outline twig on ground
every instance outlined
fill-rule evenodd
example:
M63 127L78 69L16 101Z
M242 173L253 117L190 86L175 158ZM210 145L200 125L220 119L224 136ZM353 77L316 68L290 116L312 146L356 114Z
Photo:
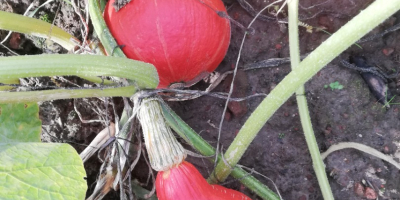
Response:
M13 51L9 48L3 44L1 42L0 44L1 46L6 49L12 54L16 56L19 56L19 54ZM11 31L10 32L11 34Z
M331 1L332 0L327 0L325 1L320 3L314 4L311 6L307 7L303 6L299 3L299 7L304 10L308 10L322 5Z
M82 47L86 48L88 44L87 45L87 40L89 33L89 27L87 21L82 15L79 8L79 2L81 1L78 1L78 6L75 2L75 0L71 0L71 4L74 9L75 12L79 17L84 27L84 30L81 30L82 34L83 41L82 42ZM85 8L86 12L87 14L88 12ZM87 4L86 2L86 6L87 8ZM88 49L90 49L89 47ZM87 15L86 16L87 18Z
M102 145L106 142L107 142L109 138L114 136L115 134L115 127L114 123L110 123L110 126L109 126L105 128L97 134L97 135L92 141L87 148L83 149L85 150L81 152L80 155L81 158L84 163L98 150L99 150Z
M263 14L259 14L257 13L261 13L262 12L257 12L250 3L249 3L245 0L237 0L241 7L245 10L253 17L255 17L258 14L258 18L259 19L265 21L277 21L277 18L275 17L271 17ZM263 10L265 10L264 8Z
M77 108L76 103L77 99L72 100L74 101L74 109L77 114L79 118L82 123L97 123L95 122L105 123L105 120L101 119L89 120L85 120L83 119L81 114Z
M61 76L55 76L52 78L60 80L61 82L65 82L76 87L81 88L81 86L73 82L68 80L65 78Z
M258 172L252 168L249 168L245 166L237 164L236 166L242 168L242 169L246 169L250 171L249 175L250 174L255 174L259 175L268 180L273 184L276 191L278 195L281 200L283 199L276 184L275 183L272 179Z
M400 29L400 23L398 24L397 24L382 32L374 35L363 38L356 42L358 43L362 43L367 42L373 40L377 38L380 38L389 33L396 31Z
M156 181L155 180L155 176L153 172L152 168L149 162L145 153L144 154L144 159L148 166L151 177L153 182L153 186L151 191L149 192L151 193L146 194L145 197L148 198L149 198L155 194L156 187L155 186ZM147 151L142 151L145 152Z
M365 68L361 67L357 67L356 65L350 63L345 60L341 60L341 64L345 67L361 72L367 73L371 73L382 78L383 79L389 79L397 77L398 73L396 73L389 75L385 73L378 68L374 67Z
M248 71L246 70L250 70L262 68L277 67L284 64L290 64L290 57L285 57L287 58L273 58L265 60L260 61L255 63L248 64L244 66L243 70ZM307 54L300 57L302 59L303 59L309 54Z
M324 159L330 154L335 151L336 151L348 148L353 148L381 159L384 160L393 165L398 169L400 170L400 163L396 162L392 157L384 154L377 150L373 148L359 143L351 142L340 142L342 143L335 144L329 147L327 151L321 154L322 159Z
M128 172L126 174L124 179L122 180L125 181L129 176L129 179L131 179L130 176L131 173L138 162L140 157L142 153L142 141L140 137L139 138L139 134L137 134L137 139L139 143L138 150L135 160L133 160L133 161L128 169Z
M262 14L260 14L263 10L259 12L257 12L251 4L245 0L237 0L240 6L245 10L253 17L254 17L257 15L258 15L257 19L264 21L275 21L281 23L287 23L288 19L287 17L282 19L279 19L277 16L273 17ZM311 16L308 16L300 15L299 18L300 21L308 20L314 18L319 15L323 13L329 13L329 11L323 10L319 10L319 11ZM315 5L315 6L319 6L331 0L327 0L327 1L320 4ZM280 7L280 8L278 12L284 7L285 3ZM307 8L302 8L306 10L311 8L309 7Z

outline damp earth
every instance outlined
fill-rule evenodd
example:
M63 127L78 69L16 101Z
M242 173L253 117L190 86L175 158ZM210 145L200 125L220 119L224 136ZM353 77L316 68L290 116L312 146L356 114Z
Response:
M398 89L400 84L398 76L388 80L388 87L395 96L388 108L379 103L357 71L341 66L341 60L348 60L351 55L360 55L366 57L369 63L389 73L400 71L400 31L394 31L380 36L378 35L400 23L399 11L365 36L379 36L352 46L326 66L305 84L305 96L307 100L314 132L321 152L326 151L331 145L342 142L355 142L367 145L385 154L392 155L399 161L400 157L400 119ZM297 200L314 200L323 199L318 184L300 122L295 96L291 96L263 127L239 163L255 170L264 176L253 174L256 178L275 191L275 185L284 199ZM275 18L277 8L272 7L263 12L264 18L256 20L249 30L244 28L252 21L254 13L273 2L269 0L224 0L230 18L236 22L232 24L231 44L225 58L216 71L222 73L233 70L238 58L241 42L245 31L251 30L244 43L239 62L239 68L234 83L233 97L244 97L256 94L268 94L290 71L290 64L284 64L274 67L265 67L249 70L245 68L272 58L289 58L288 28L284 21L287 16L285 9ZM331 188L336 199L400 199L400 172L394 166L380 159L354 149L345 149L330 154L324 161ZM100 113L109 116L108 120L114 120L112 107L103 100L95 99L69 99L40 103L40 115L43 122L43 140L47 142L68 142L81 152L85 147L104 127L102 123L83 123L74 109L75 104L83 119L97 119ZM325 30L321 31L299 27L300 49L301 55L307 55L330 36L326 32L333 33L370 4L372 0L365 1L349 0L301 0L299 10L302 23ZM168 103L176 113L213 146L217 146L218 128L224 108L225 100L209 96L203 96L193 100ZM241 102L230 102L224 118L220 143L227 148L246 120L264 97L253 97ZM83 27L73 8L63 1L53 1L40 9L33 17L51 20L57 26L79 38ZM4 44L18 54L67 53L62 48L56 45L49 46L40 39L14 32ZM37 7L45 2L44 0L0 0L0 10L23 14L30 4ZM85 163L88 179L88 195L93 189L101 163L96 156ZM190 157L189 160L197 166L204 176L208 176L214 165L204 158ZM139 182L146 183L148 176L148 167L142 158L132 174ZM260 198L241 185L239 181L229 177L225 186L244 192L253 199ZM214 90L214 92L228 92L232 81L232 75L228 75ZM43 86L58 81L68 87L68 83L59 80L41 79ZM190 88L204 90L207 86L207 82L202 81ZM119 192L111 192L103 199L119 199ZM82 80L76 77L67 77L70 83L85 84ZM9 50L0 46L0 56L12 56ZM121 110L123 102L119 97L112 100L117 106L117 110ZM0 40L8 33L0 30ZM242 3L248 3L252 8L244 8ZM152 189L150 182L145 188ZM277 17L283 22L277 23Z

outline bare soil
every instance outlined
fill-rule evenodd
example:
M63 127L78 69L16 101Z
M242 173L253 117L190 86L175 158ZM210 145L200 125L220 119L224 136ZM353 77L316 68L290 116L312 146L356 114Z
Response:
M388 72L400 70L400 32L396 31L367 42L361 43L362 49L354 45L325 67L306 84L306 93L313 127L321 153L333 144L341 142L358 142L374 148L386 154L394 155L399 162L400 156L400 118L399 105L393 104L387 109L377 102L358 72L341 66L339 61L348 59L350 55L363 55L373 64ZM261 130L239 163L253 169L271 179L276 185L283 199L298 200L310 200L323 199L313 170L312 163L303 134L295 98L292 96L273 116ZM350 149L334 152L324 161L332 190L336 199L372 199L375 194L377 199L400 199L400 175L398 169L386 162L356 150ZM269 21L257 20L252 27L255 31L246 37L239 64L239 70L235 82L234 97L243 97L257 93L269 93L290 71L290 65L244 71L243 67L268 59L289 57L288 31L287 25L273 20ZM41 117L43 121L43 137L45 141L60 142L70 142L80 153L85 147L79 144L88 144L103 127L101 123L82 123L74 110L73 100L59 100L41 103ZM303 0L300 7L301 21L314 27L324 27L332 34L353 17L369 5L373 1L339 0ZM179 102L168 102L172 109L206 140L216 147L217 135L225 100L204 96L194 100ZM243 124L263 98L257 96L240 103L230 102L223 124L221 142L227 148ZM38 18L46 13L53 16L54 24L80 38L81 23L71 7L64 2L52 2L40 10L34 17ZM4 44L20 54L38 54L44 52L63 52L61 48L51 49L38 45L37 38L17 34L15 41L9 40ZM245 30L232 23L232 35L230 47L226 56L217 71L222 73L233 69L238 56L240 44ZM320 31L307 32L305 28L300 27L300 55L306 55L320 45L329 35ZM235 0L224 0L230 17L246 27L254 17ZM34 0L0 0L0 10L21 14ZM101 162L96 158L92 158L85 166L87 170L89 191L91 193ZM75 100L84 119L96 119L97 115L93 110L93 105L83 100ZM369 35L378 34L400 22L399 12L372 31ZM202 172L206 177L212 170L212 164L200 158L189 158ZM239 181L229 179L227 186L244 192L255 200L259 198L242 187ZM147 167L143 160L133 175L143 182L147 177ZM274 1L246 0L257 12ZM229 76L214 90L227 92L233 77ZM388 83L392 92L398 96L399 76ZM258 175L254 176L274 190L273 184L268 180ZM343 89L330 89L329 84L338 81ZM205 89L206 83L200 82L190 89ZM118 199L118 192L108 194L105 199ZM8 50L0 46L0 54L7 56L11 55ZM262 13L273 18L274 9L270 9ZM91 99L98 102L99 107L105 110L104 102ZM122 106L122 100L117 98L113 102ZM284 19L287 13L284 9L279 18ZM40 0L33 3L37 6L46 1ZM0 32L0 39L4 38L6 32ZM399 98L395 96L393 103L400 102ZM71 81L81 81L71 77Z

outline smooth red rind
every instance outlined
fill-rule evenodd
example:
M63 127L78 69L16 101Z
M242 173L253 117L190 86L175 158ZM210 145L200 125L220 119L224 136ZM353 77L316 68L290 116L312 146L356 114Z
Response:
M160 79L159 88L164 88L173 83L181 82L190 84L199 80L210 72L214 71L224 57L228 48L230 39L230 25L228 19L217 14L217 11L227 12L221 0L133 0L116 13L112 5L115 0L111 0L107 4L104 15L105 20L112 34L119 45L124 45L123 51L129 58L154 64L158 71Z
M202 176L199 172L193 165L185 161L167 171L162 171L157 174L156 181L156 186L157 196L159 200L251 200L250 198L243 194L237 191L229 189L219 185L210 185Z

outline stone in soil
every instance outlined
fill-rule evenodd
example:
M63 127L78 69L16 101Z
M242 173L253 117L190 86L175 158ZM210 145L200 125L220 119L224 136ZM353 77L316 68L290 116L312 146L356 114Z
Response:
M370 200L375 199L377 198L377 195L375 191L373 191L375 190L369 187L366 187L364 194L364 196L368 199L372 199Z

